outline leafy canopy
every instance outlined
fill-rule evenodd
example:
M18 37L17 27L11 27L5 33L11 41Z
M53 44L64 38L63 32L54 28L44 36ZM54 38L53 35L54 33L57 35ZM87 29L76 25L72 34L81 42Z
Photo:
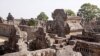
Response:
M37 24L37 20L36 22L32 17L28 22L28 25L31 26L35 26Z
M78 16L80 16L87 20L88 21L94 18L95 17L99 17L100 15L100 9L95 5L93 5L89 3L86 3L82 5L78 12Z
M66 12L68 16L75 16L75 15L74 11L73 11L69 9L65 9L65 14Z
M48 20L48 16L43 12L41 12L37 17L38 20Z

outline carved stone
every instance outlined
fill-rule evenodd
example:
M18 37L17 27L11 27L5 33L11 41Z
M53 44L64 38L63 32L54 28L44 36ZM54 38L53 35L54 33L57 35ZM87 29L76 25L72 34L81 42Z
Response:
M35 36L36 39L32 41L29 45L30 50L35 50L48 48L49 47L47 39L45 38L46 34L44 32L43 28L38 28L38 29L35 33L34 32Z
M67 15L64 11L63 9L57 9L53 12L55 13L52 13L52 16L54 20L52 21L48 21L46 27L46 31L49 33L56 34L60 37L66 37L64 36L70 32L70 30L69 25L64 21L67 19Z

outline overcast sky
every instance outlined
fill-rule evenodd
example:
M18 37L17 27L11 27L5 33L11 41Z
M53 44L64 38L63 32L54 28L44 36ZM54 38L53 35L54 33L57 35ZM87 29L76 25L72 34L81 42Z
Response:
M0 0L0 16L4 18L6 18L9 12L11 12L12 15L16 18L22 18L20 17L27 18L36 18L36 17L39 13L43 11L44 12L49 16L49 19L51 19L51 14L54 10L58 8L61 9L70 9L74 11L76 13L82 4L86 3L90 3L96 5L100 8L100 0Z

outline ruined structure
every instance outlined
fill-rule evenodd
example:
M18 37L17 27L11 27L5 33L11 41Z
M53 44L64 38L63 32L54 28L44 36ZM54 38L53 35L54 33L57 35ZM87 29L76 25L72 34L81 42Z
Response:
M18 45L17 44L19 36L16 35L16 30L13 25L9 25L11 26L8 28L9 29L8 33L10 34L4 35L2 36L6 36L8 37L8 41L5 41L3 46L2 44L0 47L1 48L0 51L1 52L3 53L0 53L0 56L2 54L15 52L18 51ZM7 26L9 26L8 24ZM6 30L7 30L8 29L6 29ZM5 31L5 33L6 33L6 32ZM7 36L7 35L8 35L9 36Z
M0 23L3 23L3 19L4 18L0 17Z
M100 46L100 42L99 41L100 41L100 38L99 38L100 37L100 32L96 31L94 29L97 29L96 26L99 26L96 24L96 21L91 21L87 23L87 22L84 22L84 24L82 25L84 29L83 29L82 34L79 35L73 35L73 36L71 36L71 38L69 40L71 40L68 42L73 41L75 45L74 50L78 52L81 52L81 53L83 56L100 56L99 52L100 53L100 48L99 47ZM98 29L99 29L99 28Z
M80 23L81 23L82 18L78 16L69 16L68 15L67 22L70 28L70 35L73 35L82 34L83 27L82 27Z
M4 56L14 56L12 55L19 56L26 56L24 55L29 56L64 56L69 55L67 56L79 55L81 56L81 53L73 51L73 47L70 47L71 51L70 52L68 48L67 50L67 46L69 48L67 45L69 44L67 44L68 42L68 38L70 38L70 35L69 37L65 35L68 35L70 32L70 28L67 21L67 15L64 11L63 9L57 9L52 13L53 21L36 21L38 22L37 26L28 26L23 24L24 20L22 23L22 25L18 24L20 25L17 24L17 26L5 24L6 25L8 25L9 27L6 31L5 32L9 33L6 35L10 35L8 39L9 39L6 43L5 41L5 45L2 46L1 49L3 48L8 52L2 52L4 51L5 50L1 50L2 54L4 54ZM8 49L5 48L5 46L10 48L8 48ZM6 53L10 53L11 54L6 54ZM11 27L9 26L13 26L14 27ZM6 28L6 27L5 25L5 30ZM1 26L2 28L2 23ZM61 38L64 37L66 38ZM9 51L7 50L9 49ZM71 53L72 51L72 55Z
M36 38L34 39L33 40L29 45L30 47L29 46L30 50L35 50L42 49L49 48L49 44L47 39L45 38L46 34L44 32L43 28L38 28L38 29L34 34L36 35L34 37Z
M47 48L49 49L43 49L35 51L29 51L29 53L25 53L22 55L21 54L20 52L11 53L3 55L3 56L55 56L55 50L53 49ZM27 55L27 54L28 54L29 55Z
M60 37L66 37L64 36L70 32L70 30L69 25L65 22L67 18L67 14L65 13L63 9L57 9L53 12L55 13L52 13L53 21L48 21L46 27L46 32L49 33L56 34Z
M28 26L24 24L26 24L24 20L20 23L22 24L10 25L12 24L6 24L0 23L0 36L4 36L8 37L8 41L6 41L5 40L4 45L0 45L0 55L7 56L67 56L65 55L70 56L100 56L100 34L99 30L98 32L94 29L99 29L99 21L92 22L94 21L94 20L88 23L92 23L90 24L84 23L87 25L84 25L80 24L82 18L81 18L77 16L75 16L67 17L67 15L64 11L63 9L56 9L52 14L53 20L43 21L40 20L39 22L37 19L37 25L35 26ZM77 34L73 35L72 35L68 33L72 33L73 32ZM75 32L80 32L83 34L78 34ZM11 20L12 16L8 21L13 20L12 18ZM66 38L63 38L64 37Z
M83 56L100 56L100 44L99 43L89 42L82 41L78 41L76 44L75 48L74 49L75 51L80 52L81 52Z
M14 24L14 17L10 14L12 13L8 13L7 22L9 24Z
M3 36L10 37L11 33L14 29L14 26L12 25L4 24L0 23L0 36Z

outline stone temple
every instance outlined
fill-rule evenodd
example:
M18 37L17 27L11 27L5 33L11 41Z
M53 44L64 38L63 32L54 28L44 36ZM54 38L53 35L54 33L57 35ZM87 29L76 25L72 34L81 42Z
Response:
M84 22L83 18L82 18L78 16L67 16L67 12L66 14L63 9L55 9L52 15L53 20L44 21L42 20L35 20L37 21L37 25L33 26L28 26L27 23L30 20L28 19L15 19L10 12L8 15L7 20L3 20L0 16L0 56L100 56L100 39L99 24L100 26L99 22L100 20L91 20L87 25L87 22Z

